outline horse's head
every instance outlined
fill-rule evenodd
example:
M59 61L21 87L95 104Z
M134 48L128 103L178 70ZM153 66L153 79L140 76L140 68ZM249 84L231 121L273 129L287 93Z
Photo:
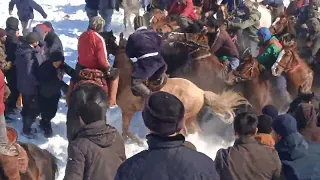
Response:
M179 29L178 23L176 21L172 21L172 22L167 23L163 25L160 29L156 30L161 34L164 34L172 32L177 29Z
M153 15L150 21L151 24L154 24L159 22L164 19L165 19L166 15L165 12L159 9L155 9L153 12Z
M284 14L283 14L276 18L276 19L273 23L269 29L272 34L277 35L285 33L295 33L295 31L294 27L296 23L296 19L295 16L288 16Z
M257 60L253 57L251 56L249 56L244 59L244 60L237 68L237 69L228 74L227 84L233 85L235 82L246 81L251 80L259 75L260 71L259 68L259 64Z
M116 42L116 37L112 34L114 33L107 32L103 32L99 34L104 38L106 45L107 50L109 53L114 55L116 51L118 46Z
M295 36L290 34L285 34L280 40L280 41L283 46L283 50L280 52L276 61L272 67L271 69L274 76L278 76L281 75L282 72L286 72L292 70L299 65L300 61L301 61L299 57L296 53L296 48L297 44L295 38Z
M216 12L217 20L221 20L223 21L229 18L228 9L228 8L227 4L220 4L217 9L217 14Z

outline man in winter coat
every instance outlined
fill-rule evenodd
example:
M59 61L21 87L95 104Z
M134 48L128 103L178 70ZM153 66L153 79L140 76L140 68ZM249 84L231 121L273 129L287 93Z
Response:
M12 66L5 74L7 80L8 86L11 92L11 93L6 103L6 107L5 116L8 117L11 115L15 115L19 112L16 106L16 103L20 94L17 87L17 75L15 63L16 57L16 51L17 47L20 43L19 38L18 40L19 34L19 28L18 30L19 21L17 18L13 17L9 17L6 22L6 29L5 29L7 37L5 44L6 53L8 62L11 62Z
M298 130L300 133L306 140L318 143L319 145L320 143L320 127L317 127L317 114L314 105L307 103L301 103L298 107L295 112L295 118L297 121L297 125Z
M0 157L0 163L3 170L4 175L9 179L16 180L20 180L20 177L19 170L16 166L18 158L16 156L19 154L16 151L15 147L11 146L9 146L6 128L6 120L4 115L5 105L4 103L5 99L4 95L5 93L5 79L4 75L0 69Z
M147 137L147 142L149 146L148 150L143 151L133 156L126 161L119 167L115 180L153 180L174 179L211 180L217 180L219 177L215 169L214 161L207 156L190 148L184 146L185 138L182 134L179 133L183 126L183 119L185 111L183 104L177 97L169 93L160 91L153 94L147 100L142 113L143 120L150 133Z
M88 84L85 84L85 88L77 88L72 94L70 106L68 110L68 118L71 110L77 107L78 115L81 116L77 118L79 127L75 132L68 146L68 160L66 168L64 180L88 180L86 179L95 180L113 180L118 168L122 162L126 160L125 149L124 143L120 135L115 128L107 124L106 123L106 115L108 107L108 97L102 88L94 84ZM76 102L83 98L85 103L80 105ZM67 127L73 125L72 123L67 123Z
M151 92L147 86L143 82L147 80L153 80L162 79L165 75L166 68L166 64L162 57L160 53L161 37L153 29L149 29L145 26L143 17L137 16L134 20L134 26L135 32L129 36L126 47L126 53L128 57L132 60L133 64L131 89L133 94L137 96L147 97Z
M188 31L187 30L189 26L194 24L194 21L199 19L198 15L194 12L194 8L193 1L191 0L175 0L171 7L171 8L168 13L170 15L178 15L178 19L177 19L180 26L182 32Z
M272 148L274 148L275 142L271 134L272 130L272 124L273 120L272 117L271 117L267 115L262 115L258 116L258 126L257 124L258 131L257 135L255 137L256 140L260 143L268 146Z
M317 63L317 60L320 56L319 57L320 41L320 23L318 19L316 18L312 18L306 22L307 26L310 33L310 35L308 39L309 41L308 45L309 47L308 52L310 53L306 53L310 56L305 57L306 61L308 64L312 64Z
M6 38L7 38L6 31L4 29L0 28L0 69L4 72L8 71L12 66L12 63L7 61L7 59L5 58L7 58L5 46Z
M228 64L230 64L231 68L231 70L235 70L239 65L240 62L239 57L239 53L235 44L232 40L230 36L227 31L221 28L219 28L221 24L216 21L210 19L208 22L208 27L209 25L208 31L208 35L215 38L210 38L214 40L209 43L211 47L211 52L215 55L221 60L225 62L228 62L227 65L228 72L230 68Z
M104 24L105 24L104 20L101 17L97 16L92 18L90 24L90 29L82 34L79 39L78 46L78 62L76 66L76 72L78 75L80 71L87 68L101 71L103 73L107 76L108 85L102 85L105 87L107 86L110 106L116 105L116 98L119 78L118 74L118 70L110 67L108 60L108 55L107 53L105 40L103 38L99 33L103 31ZM73 85L74 84L81 80L77 77L72 79L72 83L70 84L69 93L68 97L72 91Z
M306 179L315 180L320 179L319 168L320 170L320 145L316 144L308 144L307 142L299 132L298 134L297 126L297 122L295 118L288 114L283 114L285 115L280 115L274 120L272 125L274 137L276 141L275 147L278 152L280 159L282 163L282 171L286 179L291 180L295 180Z
M33 0L11 0L9 3L9 14L12 15L12 12L15 5L16 5L18 12L18 16L21 23L23 29L22 32L25 37L28 33L28 30L31 26L32 22L34 18L34 14L33 10L35 10L39 12L43 17L45 19L47 18L47 14L44 11L42 7Z
M90 19L96 16L98 16L99 6L99 4L100 0L85 0L86 3L85 10L87 14L87 16L90 22Z
M60 91L61 87L61 70L59 69L65 60L64 55L63 47L61 41L51 28L43 24L39 24L38 27L43 30L44 34L44 40L45 44L44 49L45 61L41 64L39 64L39 68L37 74L40 86L39 87L39 103L41 116L42 118L40 122L40 126L43 131L46 137L52 137L52 132L51 121L55 116L57 111L59 99L60 99L61 95Z
M36 77L36 74L38 70L38 66L45 60L41 53L41 50L38 44L41 38L38 34L34 32L30 32L26 37L25 42L17 48L16 53L16 60L15 62L17 70L17 84L19 91L22 95L23 101L23 108L21 113L23 122L23 133L26 137L31 138L33 137L31 126L36 119L39 114L38 100L39 88L39 82Z
M242 18L242 22L238 23L233 22L229 21L227 22L228 26L228 28L232 28L237 29L242 32L243 30L243 35L239 36L238 37L244 36L241 38L249 38L250 42L251 55L255 58L258 54L258 52L257 48L259 40L257 35L257 31L260 26L260 22L261 14L257 9L256 5L252 2L250 0L246 0L244 5L244 10L245 14Z
M99 12L102 17L105 21L104 32L112 32L111 25L112 17L114 10L119 11L119 3L121 3L117 0L100 0L99 5Z
M280 178L281 168L281 163L279 159L278 155L275 149L269 147L269 146L258 143L255 139L257 132L258 119L256 115L244 112L236 116L234 120L234 126L235 134L237 138L233 146L226 149L222 149L218 150L215 160L216 164L216 168L220 174L221 180L227 179L248 180L271 180Z

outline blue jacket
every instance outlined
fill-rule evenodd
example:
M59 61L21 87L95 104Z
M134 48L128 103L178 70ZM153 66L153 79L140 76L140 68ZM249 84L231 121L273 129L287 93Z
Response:
M9 4L9 10L12 11L15 5L16 5L18 12L18 16L20 21L27 21L30 19L34 19L34 15L33 10L34 10L38 11L45 19L47 16L47 15L44 11L42 7L33 0L11 0Z
M161 49L161 38L154 30L150 29L146 29L145 27L140 27L142 28L137 29L134 33L129 36L126 47L126 53L129 58L133 60L133 68L132 77L139 79L147 79L151 77L160 69L165 69L166 64L162 57L160 53ZM152 55L148 57L142 58L141 57L152 53L159 53L156 55Z
M87 7L93 10L98 10L99 8L99 0L85 0L86 4L86 8Z
M16 53L16 59L15 63L17 70L17 87L19 91L20 92L24 95L38 95L38 89L39 83L36 77L36 75L38 68L39 64L41 64L44 60L44 59L41 54L41 50L40 47L34 48L32 48L29 44L23 43L17 48Z
M284 137L277 143L275 147L278 152L280 159L282 163L282 170L286 178L290 180L298 180L302 179L311 180L316 180L320 179L320 145L311 143L309 143L304 139L302 135L297 132Z
M214 161L202 153L198 152L183 145L185 139L183 135L180 135L172 137L162 137L155 135L147 135L147 142L149 146L149 149L139 153L126 160L118 169L115 180L186 180L218 180L220 179L215 169L215 165Z

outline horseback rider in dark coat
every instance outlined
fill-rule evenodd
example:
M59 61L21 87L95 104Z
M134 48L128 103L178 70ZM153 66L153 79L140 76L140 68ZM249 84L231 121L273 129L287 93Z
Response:
M155 31L151 29L147 29L144 22L143 17L137 16L134 20L134 26L135 32L130 35L126 47L126 52L127 56L131 59L133 63L132 80L132 84L131 88L132 92L135 96L140 96L145 97L149 95L152 91L143 83L147 80L156 80L161 78L165 76L166 64L162 57L160 53L161 38Z

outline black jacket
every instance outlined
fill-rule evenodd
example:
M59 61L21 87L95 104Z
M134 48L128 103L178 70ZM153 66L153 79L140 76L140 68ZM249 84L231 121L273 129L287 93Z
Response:
M166 138L155 135L148 135L147 137L149 149L141 152L133 156L126 161L119 167L115 180L218 180L219 177L215 169L215 165L214 161L204 154L183 146L185 139L183 135L180 135Z

